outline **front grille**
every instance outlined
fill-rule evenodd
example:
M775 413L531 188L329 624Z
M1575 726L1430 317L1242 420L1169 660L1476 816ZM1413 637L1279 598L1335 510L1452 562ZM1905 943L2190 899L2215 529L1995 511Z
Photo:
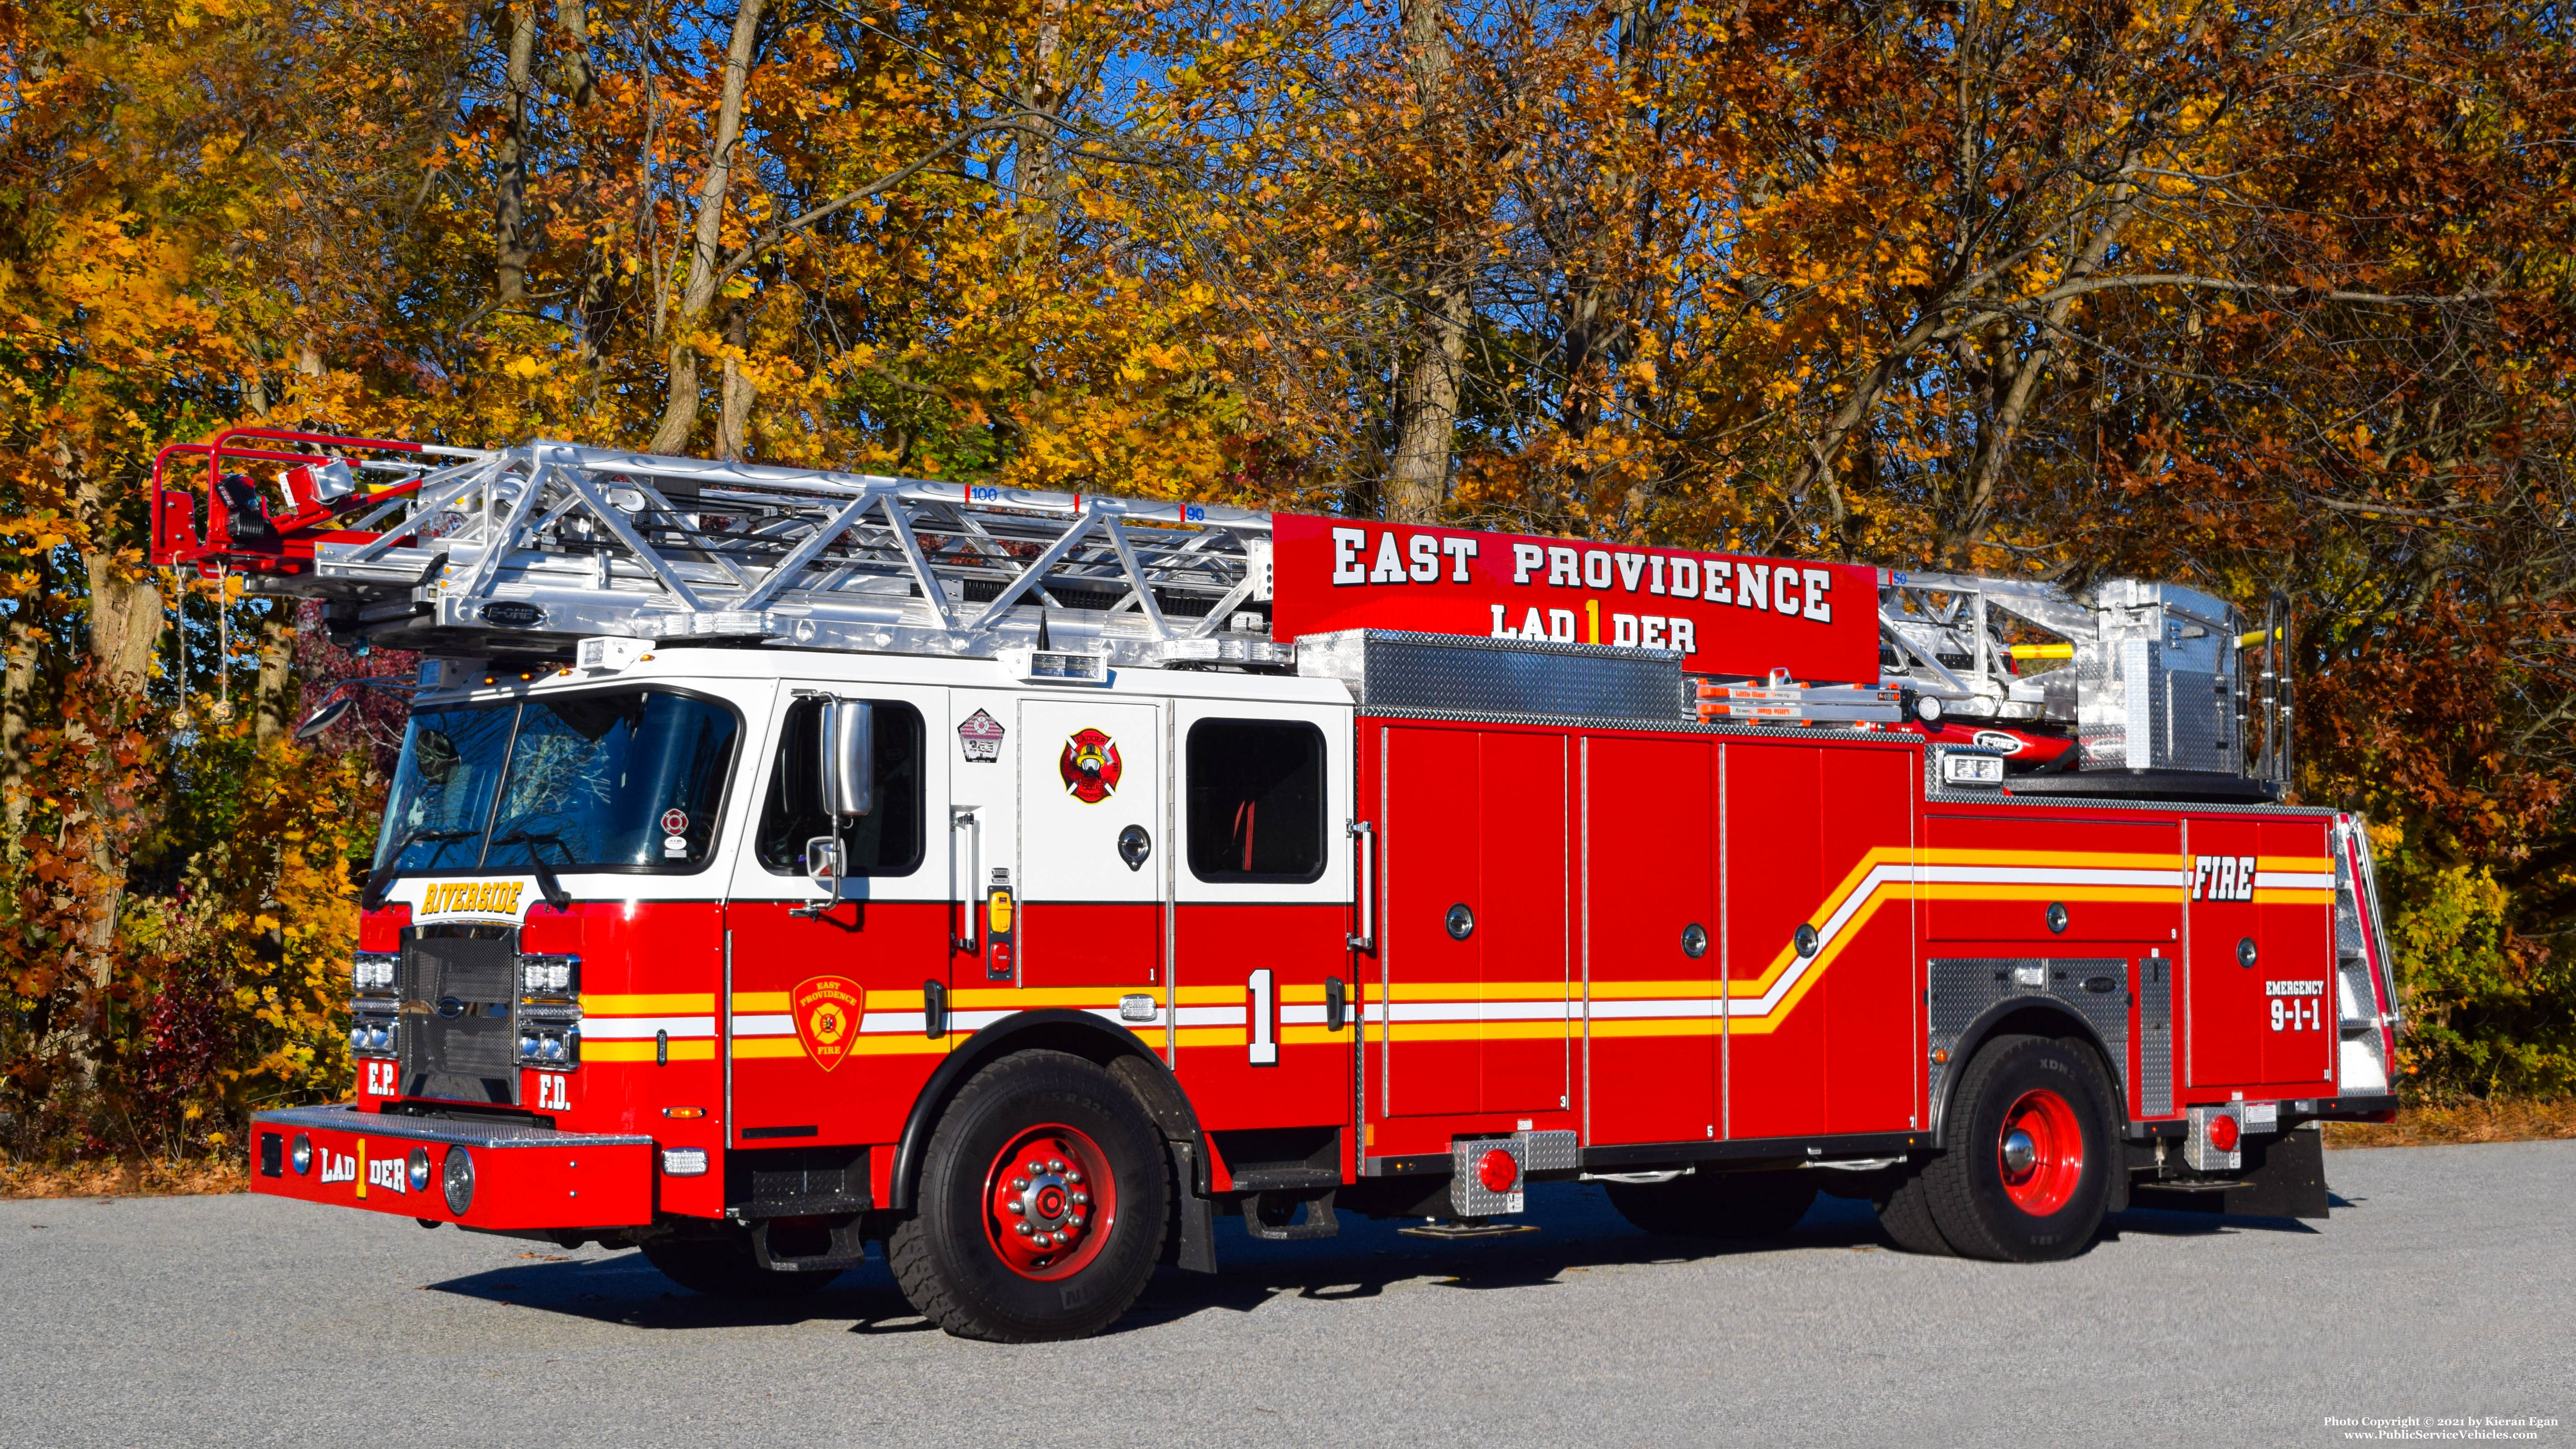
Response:
M499 926L429 926L407 931L401 975L402 1029L398 1039L405 1096L504 1105L517 1104L513 1007L516 997L516 932Z

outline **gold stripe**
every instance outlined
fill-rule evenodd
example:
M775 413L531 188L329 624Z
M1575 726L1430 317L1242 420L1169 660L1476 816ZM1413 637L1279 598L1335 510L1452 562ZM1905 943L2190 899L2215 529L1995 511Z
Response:
M732 998L732 1011L736 1014L785 1012L788 1008L788 993L783 991L773 992L736 992ZM917 1005L920 996L915 992L914 998Z
M648 1040L620 1040L584 1042L582 1057L588 1062L650 1062L656 1059L656 1043ZM710 1039L689 1039L669 1042L668 1057L670 1061L710 1061L716 1058L715 1042Z
M2257 856L2256 869L2261 872L2328 874L2332 872L2335 862L2329 857L2275 857Z
M715 1008L715 995L711 993L696 994L670 994L584 995L580 998L584 1016L711 1014Z
M1719 1019L1713 1016L1691 1018L1653 1018L1594 1020L1590 1025L1590 1035L1595 1038L1615 1038L1717 1036L1720 1029Z
M2333 906L2336 892L2329 888L2258 888L2252 892L2252 902L2258 904L2295 905L2316 905Z
M1200 1005L1231 1005L1243 1003L1249 993L1249 985L1223 985L1201 986L1184 984L1178 990L1178 1004L1183 1006ZM1317 987L1318 997L1320 1001L1320 987Z
M847 1056L943 1054L949 1049L949 1039L907 1035L861 1036L852 1042ZM738 1060L802 1058L806 1055L800 1040L791 1038L740 1038L733 1044L733 1059Z
M1196 1027L1192 1028L1178 1028L1173 1034L1177 1046L1244 1046L1249 1044L1249 1030L1241 1027Z
M1282 1045L1340 1044L1347 1040L1348 1026L1337 1032L1322 1026L1287 1026L1280 1029L1278 1039Z
M2027 851L1996 851L1950 848L1926 848L1917 853L1902 847L1882 847L1869 852L1868 864L1897 863L1910 859L1922 865L1969 865L2088 869L2151 869L2183 871L2190 869L2189 857L2151 853Z

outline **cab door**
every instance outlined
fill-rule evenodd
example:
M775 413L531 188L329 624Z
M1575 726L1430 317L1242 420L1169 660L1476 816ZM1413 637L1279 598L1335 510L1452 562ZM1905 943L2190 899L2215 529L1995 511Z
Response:
M1020 874L1016 948L1018 1005L1117 1009L1121 995L1164 983L1169 839L1164 787L1167 753L1162 704L1106 698L1022 698L1018 706L1016 851Z
M903 1115L952 1039L927 1030L924 994L947 989L951 972L953 893L944 852L950 773L931 733L946 716L945 689L790 680L777 693L763 746L743 771L735 808L753 811L752 828L736 862L727 909L724 1011L730 1146L750 1148L891 1142L901 1133ZM838 830L847 866L834 891L815 887L804 871L807 840L834 833L816 781L822 703L829 697L870 703L875 751L871 814Z

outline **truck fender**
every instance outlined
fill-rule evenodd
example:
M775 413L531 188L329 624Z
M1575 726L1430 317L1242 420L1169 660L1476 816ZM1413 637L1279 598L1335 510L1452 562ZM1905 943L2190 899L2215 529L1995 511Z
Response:
M2115 1052L2082 1017L2054 997L2031 994L2007 997L1991 1005L1959 1033L1932 1099L1932 1136L1935 1147L1946 1148L1951 1102L1968 1064L1989 1039L2006 1031L2068 1038L2090 1045L2097 1053L2114 1090L2113 1119L2106 1125L2116 1139L2127 1124L2127 1073L2125 1042Z
M923 1160L942 1111L973 1073L1009 1052L1034 1049L1058 1049L1102 1065L1128 1087L1168 1142L1186 1144L1191 1150L1180 1157L1197 1165L1179 1184L1185 1198L1205 1196L1205 1171L1199 1124L1187 1098L1167 1066L1129 1032L1086 1012L1065 1008L1041 1008L1014 1014L979 1030L949 1053L916 1097L897 1145L887 1206L897 1211L912 1211Z

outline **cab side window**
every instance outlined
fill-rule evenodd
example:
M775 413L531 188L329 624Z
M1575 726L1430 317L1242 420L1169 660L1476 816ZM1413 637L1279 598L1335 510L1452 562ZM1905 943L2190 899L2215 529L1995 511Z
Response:
M918 710L905 702L878 700L872 703L875 759L872 813L844 827L840 833L848 854L848 874L855 876L904 876L919 868L924 852L924 725ZM803 875L806 842L832 832L832 820L822 809L818 774L823 700L810 698L794 701L786 713L755 840L755 852L764 869L779 875Z
M1187 739L1187 841L1190 869L1199 880L1212 883L1306 883L1320 878L1326 858L1324 738L1311 723L1273 720L1209 719L1192 725Z

